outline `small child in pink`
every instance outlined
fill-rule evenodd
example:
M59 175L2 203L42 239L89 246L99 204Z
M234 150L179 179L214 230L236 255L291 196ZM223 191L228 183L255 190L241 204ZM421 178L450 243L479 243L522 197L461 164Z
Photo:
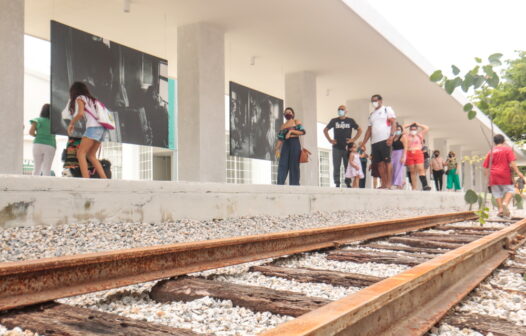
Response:
M349 159L345 176L346 179L352 179L352 188L359 188L359 180L364 177L364 173L363 173L357 144L353 143L348 145L349 149Z

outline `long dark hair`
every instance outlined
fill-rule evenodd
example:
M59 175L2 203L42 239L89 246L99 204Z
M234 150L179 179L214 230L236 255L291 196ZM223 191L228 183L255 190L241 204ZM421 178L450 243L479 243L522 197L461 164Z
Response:
M49 119L50 117L50 104L44 104L42 107L40 114L40 117Z
M76 100L79 96L85 96L94 101L96 97L93 97L89 91L88 87L82 82L74 82L71 86L69 92L70 96L70 100L69 109L71 113L74 113Z

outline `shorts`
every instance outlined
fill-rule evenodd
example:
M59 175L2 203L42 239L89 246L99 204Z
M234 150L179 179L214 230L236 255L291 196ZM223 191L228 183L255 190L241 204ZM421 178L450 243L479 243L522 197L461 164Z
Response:
M504 194L510 193L514 194L515 190L514 186L512 185L492 185L491 188L491 192L493 196L497 199L503 198L506 195Z
M387 163L391 162L391 146L387 146L387 140L385 140L372 144L371 156L372 154L373 158L373 163L385 162Z
M84 137L94 140L98 142L102 142L104 139L108 131L103 127L101 126L99 127L88 127L85 132L83 136Z
M409 166L420 164L424 164L424 154L422 150L415 150L413 151L407 151L406 156L406 165Z

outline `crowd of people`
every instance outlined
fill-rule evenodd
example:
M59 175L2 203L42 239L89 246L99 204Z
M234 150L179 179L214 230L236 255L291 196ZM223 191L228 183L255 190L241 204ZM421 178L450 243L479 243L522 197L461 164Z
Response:
M437 191L442 191L444 175L447 176L446 189L458 191L461 187L458 171L459 165L454 152L449 152L447 159L442 159L440 151L435 150L431 159L424 138L429 131L429 126L416 122L404 125L397 122L395 113L391 106L384 106L382 96L377 94L370 97L373 110L368 117L368 126L360 142L363 130L350 115L345 105L340 105L337 109L337 116L329 121L323 132L328 142L332 144L333 180L336 187L341 187L341 170L343 166L345 186L349 188L366 188L366 172L368 168L373 179L373 189L394 189L431 190L427 176L429 171L433 179ZM288 173L290 185L299 185L299 157L302 149L299 138L306 133L301 122L295 119L293 108L286 108L284 114L286 121L279 132L275 155L279 159L277 184L284 184ZM366 144L371 141L371 154L366 153ZM333 129L333 137L329 134Z

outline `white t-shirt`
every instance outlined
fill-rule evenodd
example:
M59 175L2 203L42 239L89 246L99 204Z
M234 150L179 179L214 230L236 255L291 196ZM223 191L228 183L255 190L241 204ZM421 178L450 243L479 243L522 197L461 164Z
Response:
M396 118L395 113L391 107L387 106L382 106L369 114L368 125L371 126L371 142L372 144L380 142L388 139L390 135L391 131L391 125L388 119Z
M86 119L86 128L91 127L101 127L101 126L98 122L92 114L97 114L96 113L96 110L95 105L93 100L88 98L87 97L82 95L83 96L78 96L77 99L81 99L84 103L85 105L84 107L85 111L84 115ZM77 114L78 110L78 104L76 100L75 105L75 115ZM88 110L92 113L91 115L87 110Z

